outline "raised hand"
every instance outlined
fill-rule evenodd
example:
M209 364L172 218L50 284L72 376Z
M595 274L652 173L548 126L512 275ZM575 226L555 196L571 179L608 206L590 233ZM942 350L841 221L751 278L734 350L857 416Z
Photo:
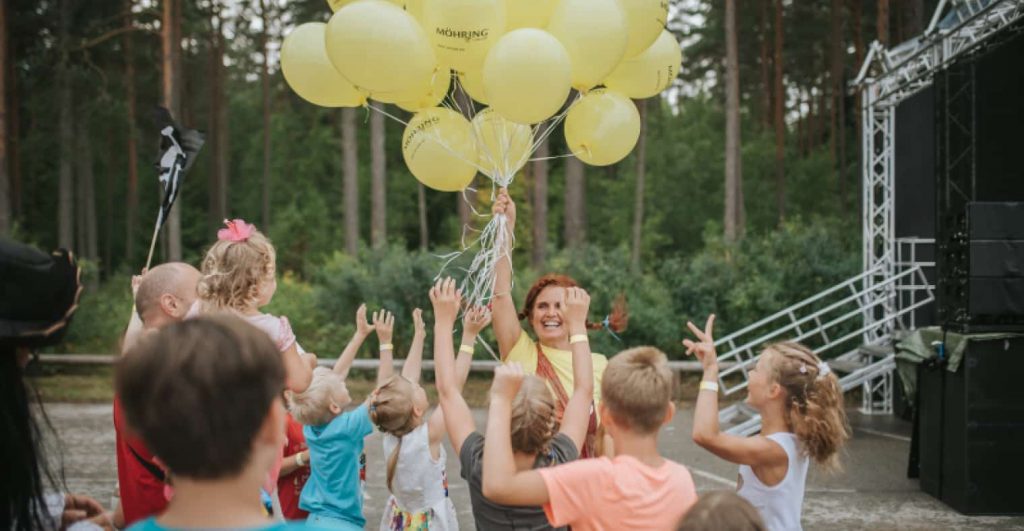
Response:
M497 366L495 369L495 375L490 392L492 399L502 399L511 402L520 388L525 377L525 374L520 364L516 362L511 362Z
M507 188L501 188L492 206L492 215L504 214L507 218L510 229L514 228L516 220L516 208L514 202L509 195Z
M461 305L461 293L456 287L456 283L454 279L449 277L438 280L430 291L429 296L434 309L435 319L435 323L453 326L457 318Z
M707 320L703 332L691 322L687 321L687 326L697 339L699 341L695 341L688 339L684 339L682 343L686 348L686 355L695 355L701 362L704 369L707 369L712 366L717 367L717 356L714 344L713 333L713 328L715 315L711 314Z
M376 331L380 345L391 344L393 336L394 321L394 317L391 312L382 309L373 313L372 320L374 328Z
M491 323L491 312L488 308L479 306L471 308L465 312L463 319L463 329L464 335L475 337L485 328Z
M590 296L583 288L575 287L571 287L565 289L565 305L566 309L565 313L568 330L571 335L582 334L586 334L586 320L589 312Z
M363 338L367 337L370 333L374 331L374 326L367 322L367 310L365 304L361 304L357 310L355 323L357 335L361 336Z
M412 313L414 325L414 334L424 337L426 336L425 324L422 317L422 309L416 307Z

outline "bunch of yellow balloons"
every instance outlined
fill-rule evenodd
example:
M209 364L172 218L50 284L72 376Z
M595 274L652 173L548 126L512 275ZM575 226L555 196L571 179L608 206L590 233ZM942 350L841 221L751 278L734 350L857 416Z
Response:
M632 99L653 97L670 86L680 70L681 50L673 35L664 29L668 13L668 0L326 0L333 14L329 22L298 25L286 38L281 49L282 70L288 84L301 97L319 106L354 107L366 105L368 99L394 104L415 114L406 126L402 144L403 157L414 176L429 187L446 191L464 190L478 170L496 180L507 180L526 163L534 146L533 126L551 119L565 119L564 135L573 154L588 165L609 165L624 159L636 144L641 120ZM471 119L442 105L456 80L468 96L487 107Z

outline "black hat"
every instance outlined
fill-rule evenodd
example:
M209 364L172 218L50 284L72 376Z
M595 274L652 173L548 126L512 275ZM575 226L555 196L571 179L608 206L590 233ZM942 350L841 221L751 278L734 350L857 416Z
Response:
M8 239L0 238L0 343L35 348L56 344L63 338L73 314L76 310L82 289L80 278L81 271L70 251L61 249L50 254L46 254L32 247Z

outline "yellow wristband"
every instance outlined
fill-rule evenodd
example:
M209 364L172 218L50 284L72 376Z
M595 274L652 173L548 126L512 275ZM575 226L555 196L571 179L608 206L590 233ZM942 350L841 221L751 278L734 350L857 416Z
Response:
M474 349L473 345L468 345L464 344L460 346L459 351L462 352L469 354L473 354L474 353Z
M704 390L711 391L718 393L719 391L719 387L718 383L714 382L706 381L701 381L699 387L700 390Z
M587 342L590 340L586 334L578 334L570 337L569 343L574 344L583 342Z
M389 343L385 344L381 344L379 348L380 351L389 350L393 350L393 344Z

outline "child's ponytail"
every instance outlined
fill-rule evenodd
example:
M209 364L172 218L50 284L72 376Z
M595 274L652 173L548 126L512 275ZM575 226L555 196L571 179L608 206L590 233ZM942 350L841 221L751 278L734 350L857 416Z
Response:
M388 459L386 478L387 488L391 491L398 460L402 445L402 437L415 429L415 414L413 408L413 394L414 390L412 384L402 376L396 375L390 378L373 392L369 398L368 405L370 419L380 431L398 438L398 442Z
M836 376L810 349L798 343L784 342L769 345L764 352L778 354L778 359L773 365L775 380L785 389L787 396L786 420L801 443L803 449L810 458L827 469L834 470L839 468L838 452L850 435L844 408L843 393Z

